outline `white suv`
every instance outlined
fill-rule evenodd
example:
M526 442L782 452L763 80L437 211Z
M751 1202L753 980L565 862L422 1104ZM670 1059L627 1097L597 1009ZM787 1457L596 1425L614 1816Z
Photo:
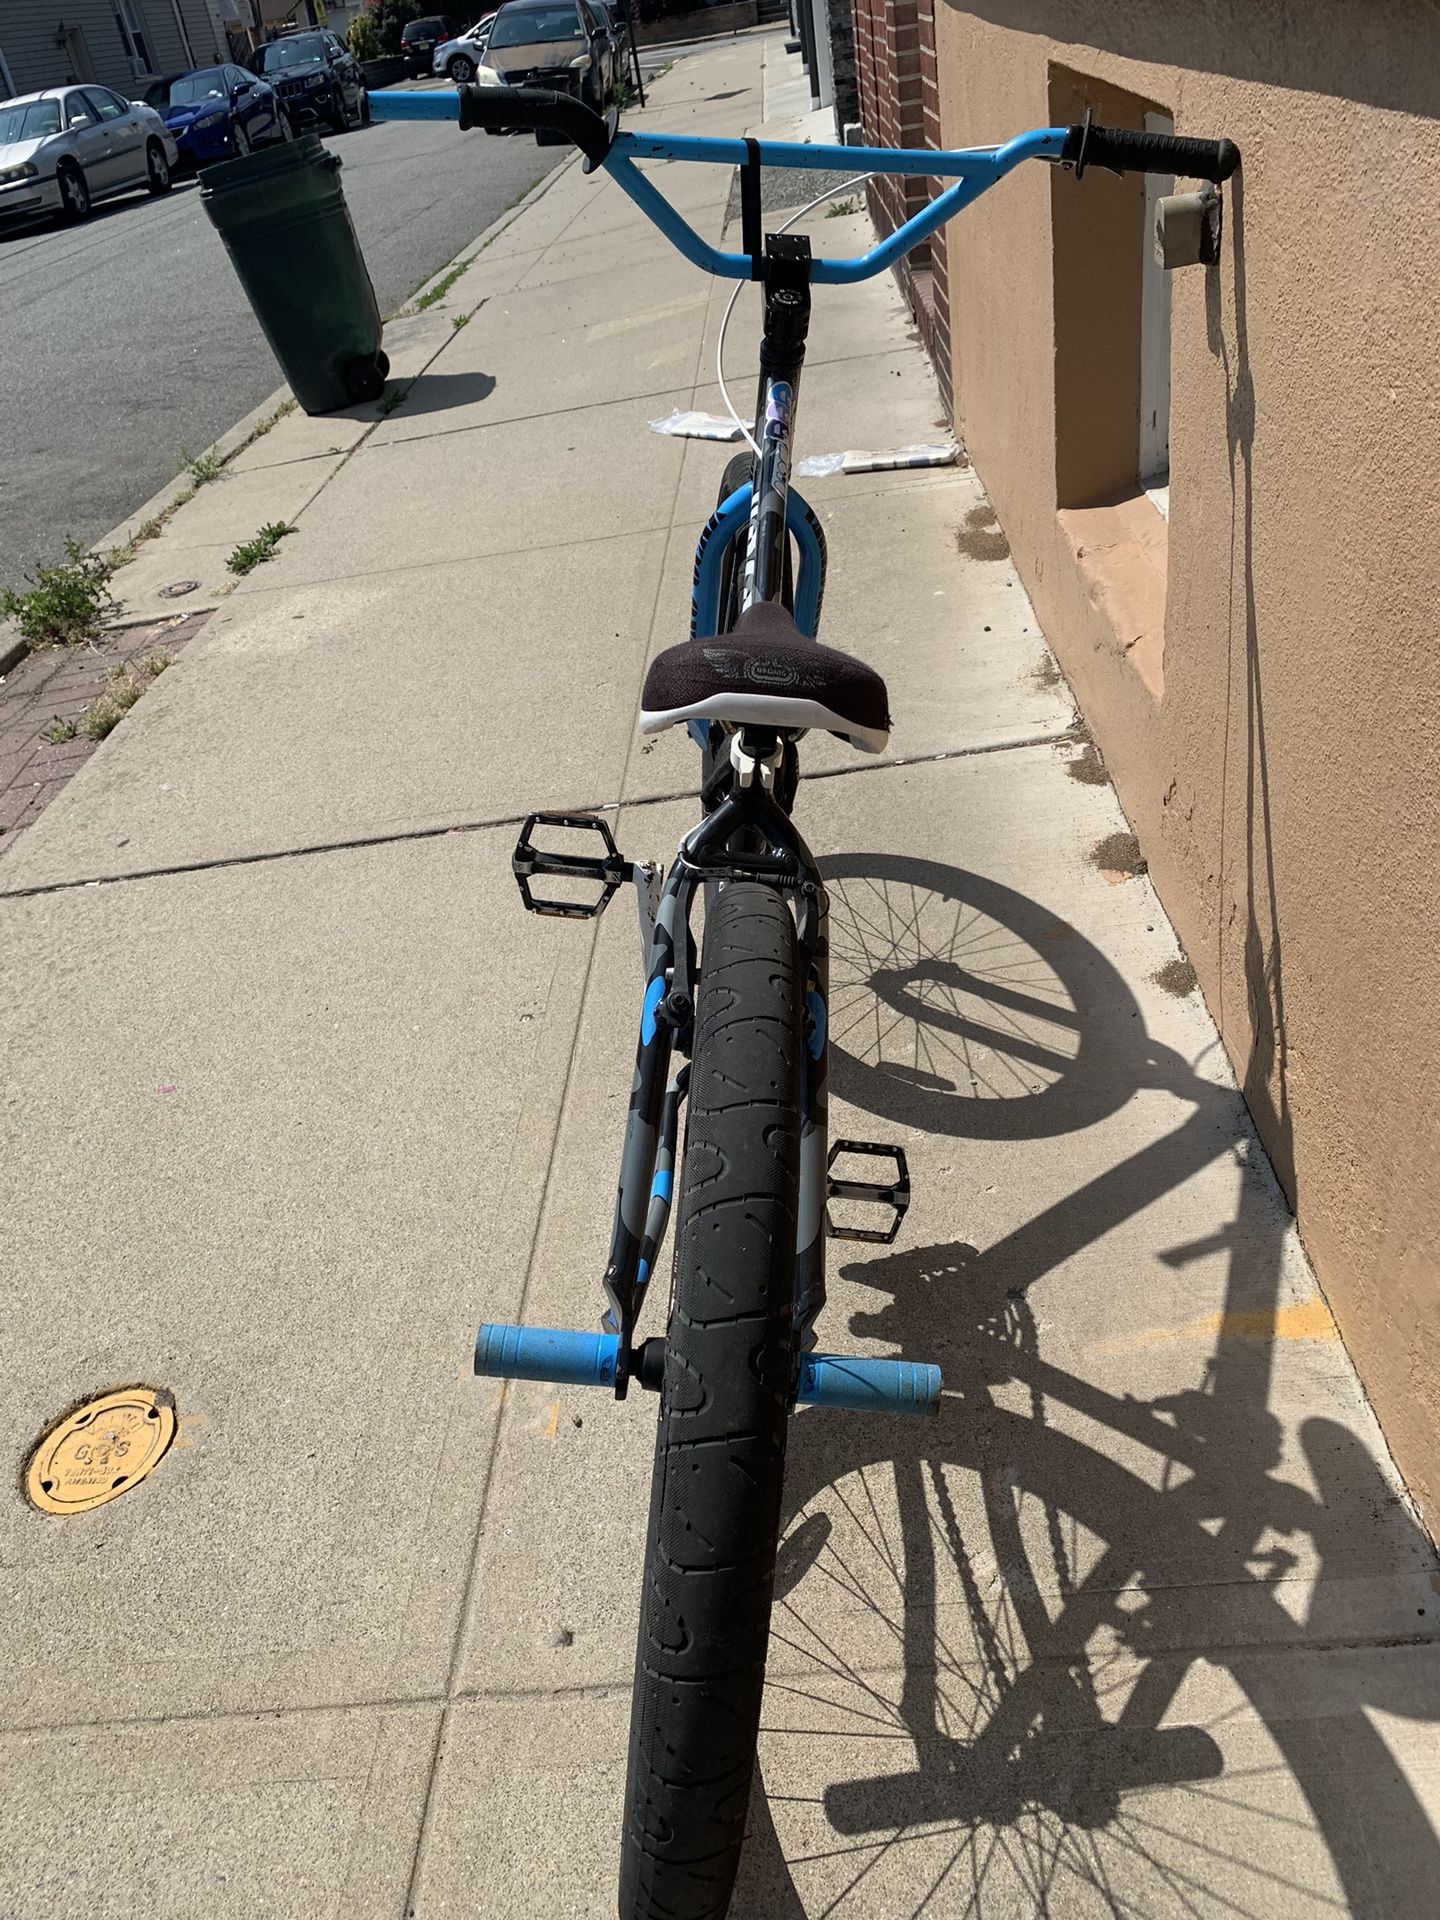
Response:
M433 75L447 77L457 84L469 83L476 79L482 56L488 44L490 33L498 13L498 8L485 16L463 34L454 39L442 42L435 50L432 63Z

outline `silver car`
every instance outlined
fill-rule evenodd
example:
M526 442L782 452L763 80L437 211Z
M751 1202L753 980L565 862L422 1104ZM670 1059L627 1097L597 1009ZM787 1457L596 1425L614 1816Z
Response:
M102 85L89 84L50 89L0 102L0 229L50 215L68 223L86 220L95 202L142 186L155 196L169 192L178 150L160 114L149 106L127 100Z

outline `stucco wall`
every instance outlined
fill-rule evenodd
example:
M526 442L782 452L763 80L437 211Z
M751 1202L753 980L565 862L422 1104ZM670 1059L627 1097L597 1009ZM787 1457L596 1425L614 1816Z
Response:
M1440 473L1440 9L1433 4L1182 0L937 0L937 42L945 144L962 146L1047 122L1061 93L1111 88L1173 114L1177 132L1232 136L1244 153L1243 175L1227 189L1222 263L1173 274L1169 529L1141 496L1121 514L1056 511L1067 459L1088 341L1102 375L1116 363L1106 313L1132 328L1134 288L1099 246L1078 263L1065 226L1092 188L1118 222L1133 218L1135 183L1027 167L949 231L957 419L1045 627L1097 739L1297 1213L1303 1237L1402 1467L1434 1526L1440 1523L1440 1096ZM1121 403L1097 430L1134 438ZM1152 515L1148 555L1135 549L1140 514Z

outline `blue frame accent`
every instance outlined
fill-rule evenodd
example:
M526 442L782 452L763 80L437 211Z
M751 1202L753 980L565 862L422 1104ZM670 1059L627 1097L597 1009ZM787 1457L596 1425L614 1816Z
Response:
M720 613L720 569L725 550L748 524L753 486L747 481L723 501L706 525L697 547L692 595L691 638L709 637L717 632ZM787 493L786 524L797 543L800 566L795 585L795 620L798 630L814 639L824 584L822 556L810 509L801 495L792 486Z
M644 1045L649 1046L656 1036L656 1010L666 991L666 983L663 976L657 976L648 983L642 1005L641 1038Z

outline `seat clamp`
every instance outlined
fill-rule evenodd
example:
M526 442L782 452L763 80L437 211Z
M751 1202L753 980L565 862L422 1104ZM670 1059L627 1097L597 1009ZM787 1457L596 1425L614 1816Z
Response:
M759 759L743 750L741 729L737 728L730 738L730 760L739 787L745 789L752 785L758 767L763 791L773 792L777 773L783 763L783 745L778 739L772 754Z

